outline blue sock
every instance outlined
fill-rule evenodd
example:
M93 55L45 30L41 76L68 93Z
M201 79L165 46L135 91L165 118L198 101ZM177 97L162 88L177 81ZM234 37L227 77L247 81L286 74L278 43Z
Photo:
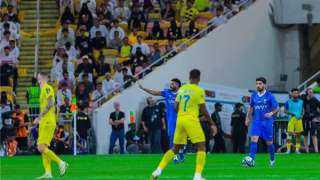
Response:
M249 156L253 159L255 159L255 156L257 152L257 143L255 142L251 142L250 147L250 151Z
M275 149L274 144L268 146L270 156L270 160L273 161L275 158Z

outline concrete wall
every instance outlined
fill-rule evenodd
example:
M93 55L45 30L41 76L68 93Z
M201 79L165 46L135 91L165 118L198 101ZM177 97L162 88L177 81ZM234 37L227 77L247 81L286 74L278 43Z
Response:
M234 87L248 89L253 89L256 76L265 76L273 87L280 84L280 75L284 68L284 63L282 60L283 54L280 52L283 47L283 40L282 33L272 27L268 15L268 0L258 0L256 3L230 20L227 24L219 27L196 43L185 51L179 54L166 64L160 67L146 77L140 82L147 87L157 89L162 89L168 82L171 78L176 77L186 82L188 78L188 72L193 68L199 68L202 72L202 81L211 84L219 84ZM97 154L103 154L108 152L110 131L110 127L106 122L111 111L113 110L112 105L114 101L119 101L124 111L128 115L130 110L136 112L136 118L140 117L141 108L145 105L145 99L147 95L139 90L136 85L126 90L122 93L105 104L94 112L94 126L97 137ZM129 117L127 116L127 122L129 122Z

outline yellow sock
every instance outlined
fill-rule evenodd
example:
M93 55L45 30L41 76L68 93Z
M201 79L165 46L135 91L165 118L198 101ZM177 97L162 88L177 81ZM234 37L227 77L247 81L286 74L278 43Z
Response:
M54 161L59 165L62 161L55 153L48 148L47 147L44 151L44 154L50 159Z
M194 173L198 173L201 174L205 164L206 156L206 152L202 151L198 151L197 153L196 160L196 172Z
M164 155L158 167L159 169L163 170L167 165L171 160L172 162L172 160L174 156L174 152L172 150L168 150Z
M301 143L296 143L296 151L299 151L301 147Z
M42 160L45 171L45 173L47 173L51 174L51 160L44 154L42 154Z
M291 143L287 143L286 145L287 147L287 151L291 151Z

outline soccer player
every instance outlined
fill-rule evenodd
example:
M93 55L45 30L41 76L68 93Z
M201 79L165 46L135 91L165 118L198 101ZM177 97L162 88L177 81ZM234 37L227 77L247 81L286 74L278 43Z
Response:
M272 93L266 90L266 80L263 76L256 79L256 89L258 90L252 93L245 123L247 127L252 119L253 119L251 126L250 133L251 140L250 147L250 151L249 155L252 159L253 163L257 152L257 144L259 137L264 139L267 143L270 155L270 165L273 166L275 165L275 148L273 142L273 124L275 116L279 109L278 103Z
M37 146L38 150L42 155L43 166L45 170L45 174L37 179L52 179L51 166L51 160L55 162L59 165L60 175L62 176L65 174L68 164L60 159L55 153L48 148L52 140L56 126L55 103L54 89L46 82L48 78L45 74L39 73L37 77L40 87L40 113L38 117L34 120L34 124L39 124L39 134L37 142Z
M175 101L175 108L178 113L176 128L174 135L174 144L173 148L167 151L163 157L157 169L152 173L151 178L156 179L160 176L163 170L182 146L184 146L187 142L187 137L189 137L191 141L195 146L197 150L196 165L194 180L199 180L203 179L201 175L205 163L206 153L205 138L204 133L200 124L199 115L199 109L209 123L214 135L217 133L217 129L212 120L206 108L205 103L205 94L203 89L198 86L198 84L200 81L200 71L196 69L191 70L189 75L190 83L183 86L179 89L178 94Z
M177 93L181 85L181 81L179 79L175 78L173 80L172 78L170 85L170 89L164 89L161 91L148 89L143 87L142 85L139 85L139 88L148 93L155 96L160 96L164 97L165 101L166 112L167 128L167 132L169 140L169 147L173 149L173 139L176 126L177 113L175 111L174 106ZM175 156L174 161L175 159L175 164L176 163L184 161L184 156L183 149L179 149L179 156Z
M300 151L299 151L301 147L300 136L303 131L302 117L303 111L303 102L299 97L299 89L295 88L291 90L291 94L292 98L287 101L285 105L285 113L287 113L290 117L287 130L288 134L287 141L287 154L289 154L291 149L291 142L292 136L295 136L296 144L295 146L297 155L298 154L300 154Z

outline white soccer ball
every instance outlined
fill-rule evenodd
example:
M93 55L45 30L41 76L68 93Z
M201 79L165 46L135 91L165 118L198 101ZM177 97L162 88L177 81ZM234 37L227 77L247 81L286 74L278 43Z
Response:
M243 158L242 161L242 165L246 167L254 167L255 163L253 159L249 156L247 156Z

